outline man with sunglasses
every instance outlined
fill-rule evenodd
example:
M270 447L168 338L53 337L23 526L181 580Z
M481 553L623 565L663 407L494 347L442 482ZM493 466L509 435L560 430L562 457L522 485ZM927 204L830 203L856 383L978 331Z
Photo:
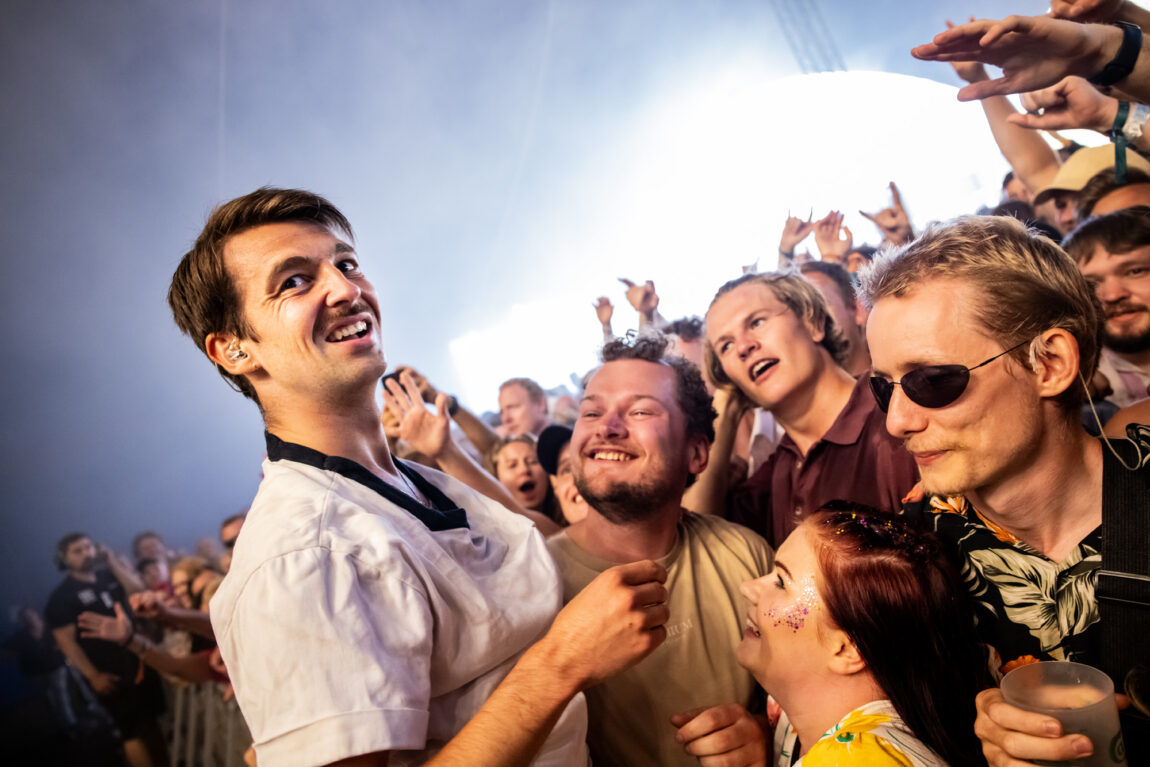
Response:
M1098 358L1099 314L1091 289L1071 259L1052 242L1006 217L970 217L930 229L914 242L881 258L862 278L861 297L871 309L867 333L874 364L873 391L892 435L902 440L920 468L926 498L906 511L922 518L961 552L965 579L974 600L980 634L990 649L993 669L998 676L1033 660L1074 660L1098 665L1099 611L1094 582L1101 563L1103 447L1081 427L1079 413ZM1008 758L1061 760L1081 757L1092 746L1083 735L1063 735L1051 719L1006 705L995 688L979 694L977 730L991 764L1013 763Z
M246 511L228 516L221 522L220 533L220 540L225 550L219 560L221 568L225 574L229 571L233 550L246 517Z

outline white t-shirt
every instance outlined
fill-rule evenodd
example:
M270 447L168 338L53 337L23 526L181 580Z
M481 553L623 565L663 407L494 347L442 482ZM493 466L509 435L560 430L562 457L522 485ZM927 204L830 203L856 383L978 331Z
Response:
M419 764L430 758L471 719L528 646L544 635L561 603L560 581L542 538L531 523L445 475L423 467L399 466L438 509L424 507L352 462L269 437L263 479L236 546L230 571L210 605L213 627L261 764L290 767L320 765L363 753L391 751L391 765ZM566 709L535 763L542 765L586 765L586 707L581 694Z

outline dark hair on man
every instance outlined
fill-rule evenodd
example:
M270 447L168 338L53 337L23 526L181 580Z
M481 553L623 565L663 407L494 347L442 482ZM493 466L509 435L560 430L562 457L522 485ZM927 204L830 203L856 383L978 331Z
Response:
M144 541L150 538L157 540L164 544L164 538L157 532L150 530L145 530L135 535L132 540L131 547L133 558L137 559L141 559L141 546Z
M247 510L226 517L220 524L221 529L236 522L246 519Z
M913 733L950 765L983 764L980 742L974 734L975 695L991 683L974 626L973 615L960 576L936 535L912 525L903 517L858 507L854 510L819 511L803 523L813 534L818 565L817 588L832 624L846 633L864 660L871 675ZM853 505L836 501L834 507L842 510Z
M145 557L139 560L136 564L136 569L137 573L142 574L150 566L158 565L160 563L155 558Z
M69 547L77 541L91 538L88 534L81 532L73 532L64 536L57 542L54 557L54 562L59 570L66 570L65 558Z
M671 322L662 329L663 334L677 336L682 342L691 342L696 341L702 338L704 329L704 323L703 319L697 316L687 316Z
M699 369L687 359L666 353L669 344L666 336L660 333L643 334L630 342L624 339L616 339L604 345L601 354L603 364L619 360L640 360L667 365L676 373L676 391L677 403L686 418L686 432L688 436L703 435L709 443L713 442L715 435L713 422L717 415Z
M515 385L523 388L527 394L530 400L539 403L546 403L546 395L542 387L532 379L523 377L519 377L506 380L499 387L500 392L507 387Z
M1089 218L1068 234L1063 243L1063 249L1081 266L1090 261L1099 245L1109 254L1123 254L1150 244L1150 206L1134 206L1103 215Z
M853 310L856 306L856 299L853 285L849 273L840 264L824 261L811 261L800 264L799 269L802 274L819 273L832 280L845 304L848 309Z
M858 246L852 247L851 251L847 254L848 256L852 253L858 253L862 258L868 262L872 262L877 254L879 250L877 247L864 244Z
M1003 179L1001 186L1004 189L1014 180L1015 176L1013 169L1006 173Z
M183 256L173 276L167 297L177 326L207 355L206 340L211 333L228 333L240 338L257 340L243 314L240 293L227 271L224 260L224 247L233 236L262 225L289 222L313 223L343 234L350 240L354 238L350 223L338 209L324 198L306 190L262 187L253 192L220 205L213 210L191 250ZM218 373L235 389L259 404L255 390L244 376L233 376L220 365L216 365Z
M1007 200L999 204L989 211L988 215L1001 216L1010 216L1024 223L1029 224L1036 219L1036 215L1032 206L1024 201L1020 200Z
M1090 216L1094 208L1102 198L1124 186L1140 184L1150 184L1150 175L1138 168L1130 167L1126 168L1126 174L1124 183L1118 183L1115 167L1111 166L1100 171L1090 178L1079 193L1076 204L1079 221L1084 220Z

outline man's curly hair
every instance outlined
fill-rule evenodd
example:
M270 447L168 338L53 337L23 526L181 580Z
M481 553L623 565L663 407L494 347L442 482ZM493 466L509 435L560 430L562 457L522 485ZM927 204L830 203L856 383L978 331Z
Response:
M677 403L685 416L687 436L702 434L710 444L715 436L713 423L717 415L699 369L691 361L679 356L665 354L670 340L660 332L644 333L633 340L617 339L607 343L602 347L601 358L603 363L621 360L642 360L666 365L675 372Z

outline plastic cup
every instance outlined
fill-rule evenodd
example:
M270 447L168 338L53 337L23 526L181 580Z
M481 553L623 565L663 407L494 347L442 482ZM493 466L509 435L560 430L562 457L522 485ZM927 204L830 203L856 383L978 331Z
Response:
M1061 723L1063 734L1083 734L1090 738L1094 748L1091 756L1065 761L1037 761L1043 765L1074 765L1084 767L1110 767L1127 765L1112 680L1102 671L1083 664L1061 661L1044 661L1019 667L1009 672L1002 680L1000 689L1006 702L1019 708L1052 716Z

